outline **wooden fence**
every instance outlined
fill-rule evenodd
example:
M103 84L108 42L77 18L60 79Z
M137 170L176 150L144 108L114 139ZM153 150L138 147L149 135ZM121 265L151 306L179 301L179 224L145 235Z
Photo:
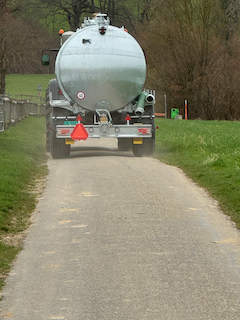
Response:
M13 99L7 96L1 96L0 94L0 132L1 132L21 121L26 117L31 116L45 116L45 105L25 99L26 100L21 100Z

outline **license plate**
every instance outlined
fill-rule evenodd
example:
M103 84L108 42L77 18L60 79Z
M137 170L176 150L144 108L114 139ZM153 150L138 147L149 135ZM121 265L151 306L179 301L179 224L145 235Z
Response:
M69 125L73 126L74 124L74 126L79 122L77 121L66 121L65 120L64 125Z
M143 144L143 138L133 138L133 144Z
M70 138L66 138L65 140L65 144L69 145L70 144L74 144L74 140L73 140Z

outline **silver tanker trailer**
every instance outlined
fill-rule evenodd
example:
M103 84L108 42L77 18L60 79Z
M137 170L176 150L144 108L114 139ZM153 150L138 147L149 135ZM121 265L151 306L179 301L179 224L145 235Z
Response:
M135 156L152 155L155 147L155 134L154 115L155 93L149 90L143 90L146 76L146 64L143 52L137 41L123 28L118 28L110 25L109 18L104 14L97 14L93 19L85 18L81 28L74 32L61 32L61 46L57 55L55 66L56 79L52 79L46 92L46 128L47 132L46 139L47 150L51 152L53 158L69 157L71 144L76 140L85 140L89 138L96 138L113 137L118 139L119 150L123 151L131 149ZM49 58L44 49L42 60L43 65L49 65ZM57 52L58 49L51 49Z

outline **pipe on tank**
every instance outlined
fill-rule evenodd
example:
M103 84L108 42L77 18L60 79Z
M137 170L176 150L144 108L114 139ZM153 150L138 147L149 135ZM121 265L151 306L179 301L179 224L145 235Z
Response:
M155 103L155 98L152 94L148 94L145 92L141 92L141 95L140 93L139 97L136 110L135 109L135 114L138 116L142 116L144 114L145 110L145 102L149 103L147 104Z
M150 94L147 94L146 98L146 102L148 102L150 104L154 104L155 103L155 99L154 95Z

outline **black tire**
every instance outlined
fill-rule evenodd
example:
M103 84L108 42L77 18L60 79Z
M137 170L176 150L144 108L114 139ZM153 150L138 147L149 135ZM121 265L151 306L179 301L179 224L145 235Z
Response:
M139 157L145 156L144 155L144 148L143 144L133 144L132 147L132 149L134 156Z
M60 159L69 157L70 153L70 145L66 145L65 143L65 139L57 139L55 136L54 138L55 132L53 131L51 131L51 155L53 159Z
M50 120L51 109L52 109L49 103L49 87L46 91L46 151L49 152L50 152L50 134L51 118Z
M56 130L55 132L56 126L51 122L52 123L51 128L52 126L52 130L50 130L50 150L52 158L57 159L65 158L69 157L71 148L71 146L65 144L65 139L61 139L56 137ZM52 113L50 116L51 117Z
M132 147L133 155L134 153L135 157L152 157L154 153L155 149L155 140L151 138L147 138L143 139L143 144L133 144Z
M118 138L118 147L119 151L127 151L131 150L132 144L132 139L130 138Z
M150 138L143 138L143 142L142 145L137 145L139 144L134 145L133 143L132 148L132 150L135 156L140 157L145 156L152 157L155 151L155 121L153 116L154 114L154 110L153 106L148 106L147 113L149 114L149 118L146 118L142 120L143 124L151 124L152 128L152 137Z
M54 100L62 100L63 98L64 97L60 94L59 93L59 89L57 79L51 79L49 83L49 85L46 91L46 151L49 152L51 151L51 136L50 134L51 120L52 122L51 117L50 115L52 111L52 108L49 102L49 92L51 92L52 98Z
M133 144L132 147L133 154L138 157L146 156L149 157L153 156L153 155L155 151L155 139L151 138L144 138L142 144Z
M143 139L144 153L145 156L149 156L149 157L153 156L153 155L155 151L155 118L153 117L154 113L154 108L152 105L150 108L151 118L147 120L147 124L148 123L152 125L152 136L151 138L147 138Z
M60 141L56 141L52 140L51 143L51 155L53 159L60 159L69 157L70 153L70 145L66 145L65 143L65 139L56 139Z
M153 156L153 155L155 151L155 139L153 138L146 138L144 139L143 140L143 147L144 151L143 152L145 156L149 156L149 157Z

